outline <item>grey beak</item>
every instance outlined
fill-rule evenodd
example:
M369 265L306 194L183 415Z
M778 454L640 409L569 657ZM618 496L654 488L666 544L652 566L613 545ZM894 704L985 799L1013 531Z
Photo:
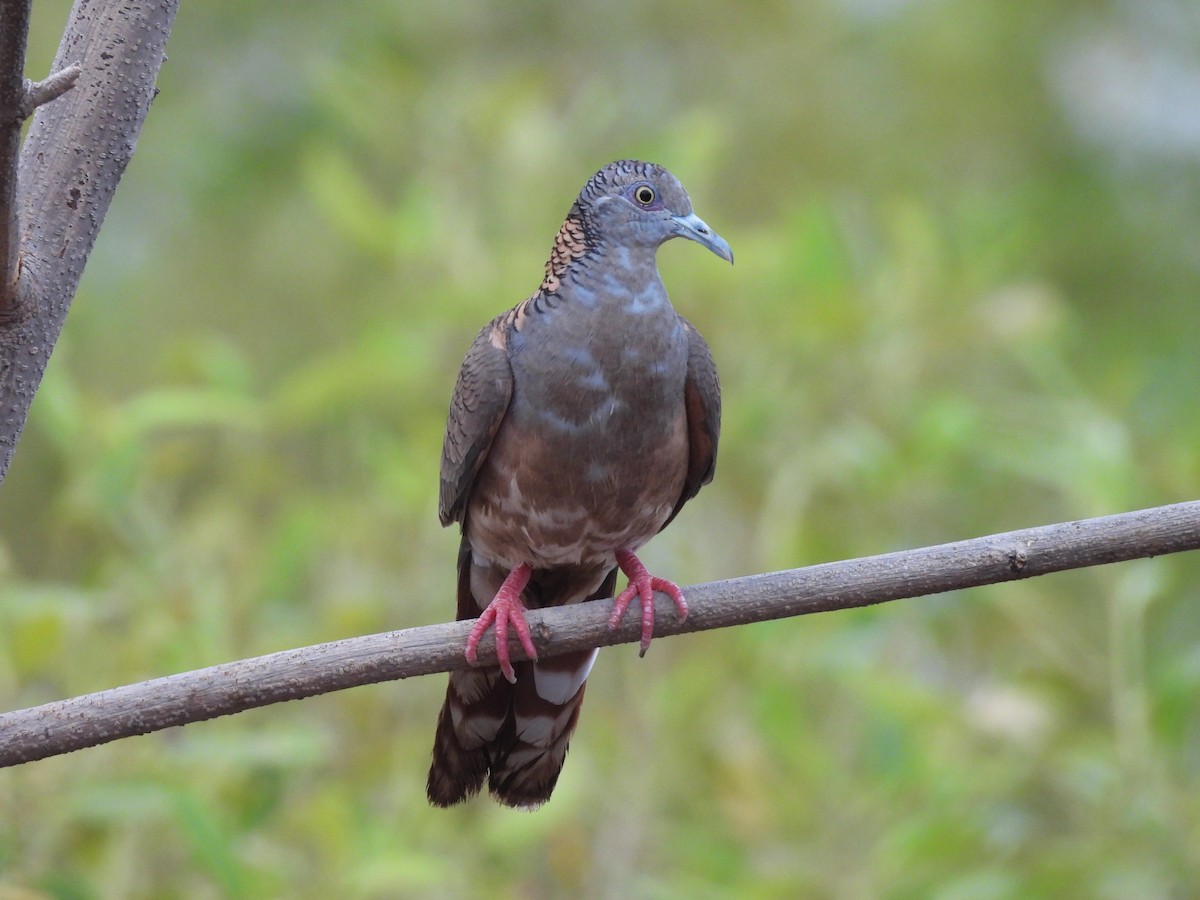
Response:
M728 243L711 229L700 217L694 214L673 217L676 227L676 235L695 241L726 261L733 263L733 253Z

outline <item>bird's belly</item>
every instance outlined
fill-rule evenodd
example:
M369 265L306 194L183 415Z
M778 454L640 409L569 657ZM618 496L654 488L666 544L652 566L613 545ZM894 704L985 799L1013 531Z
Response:
M686 417L682 409L665 419L665 427L648 435L643 427L638 442L622 441L617 433L534 436L517 428L501 428L470 499L466 525L467 537L476 553L509 567L528 562L536 568L583 564L615 565L615 550L637 548L660 530L681 496L687 465Z

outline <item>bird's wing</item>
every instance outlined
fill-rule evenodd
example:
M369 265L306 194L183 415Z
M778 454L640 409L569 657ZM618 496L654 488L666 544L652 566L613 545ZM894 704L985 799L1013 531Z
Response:
M721 409L720 387L716 367L707 343L691 323L682 319L688 337L688 359L684 395L689 446L688 466L682 493L664 527L676 516L684 504L695 496L702 486L710 482L714 475L720 427Z
M513 377L508 356L508 337L511 325L511 315L507 313L498 317L482 329L465 356L451 400L442 453L439 515L443 526L463 521L468 496L508 408L513 389Z

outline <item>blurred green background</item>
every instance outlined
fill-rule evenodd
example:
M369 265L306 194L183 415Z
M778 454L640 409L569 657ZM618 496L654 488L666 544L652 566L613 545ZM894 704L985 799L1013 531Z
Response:
M722 372L726 413L717 479L646 552L651 568L689 584L1165 503L1200 496L1200 8L1188 0L673 2L250 4L184 3L150 117L96 248L0 499L0 704L11 709L258 653L451 618L456 536L436 524L437 467L446 405L461 356L481 324L535 289L556 228L582 183L606 161L631 155L664 163L683 179L700 214L735 246L736 268L678 241L660 253L674 302L707 336ZM603 652L555 799L533 815L479 801L448 812L426 808L422 789L443 676L365 688L118 743L0 772L0 895L27 897L693 897L1180 898L1200 895L1200 558L1193 554L659 642L643 661L631 645ZM46 72L68 11L64 0L37 3L29 74Z

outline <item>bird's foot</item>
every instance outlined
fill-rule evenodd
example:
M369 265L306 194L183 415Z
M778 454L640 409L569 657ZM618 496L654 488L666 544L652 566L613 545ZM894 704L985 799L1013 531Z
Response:
M642 610L642 633L640 647L640 655L644 656L653 636L655 613L653 599L654 592L659 591L668 595L673 601L677 609L680 621L686 619L688 609L686 601L679 586L668 580L651 575L643 564L631 550L617 550L616 555L617 563L629 579L628 587L617 597L608 623L610 628L616 627L634 598L639 598Z
M526 610L519 597L531 578L532 568L529 564L523 564L511 570L494 598L473 625L466 643L465 656L470 663L477 664L477 648L480 640L489 627L494 624L497 660L503 675L511 683L515 683L516 677L509 655L508 634L510 624L530 660L537 660L537 654L525 616Z

